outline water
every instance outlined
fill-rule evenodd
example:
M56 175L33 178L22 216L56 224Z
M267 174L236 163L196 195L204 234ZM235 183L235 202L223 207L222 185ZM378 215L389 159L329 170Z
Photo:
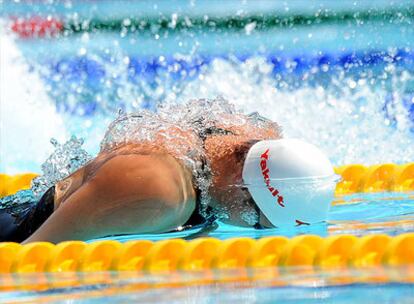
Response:
M68 32L58 38L20 39L2 29L1 60L1 120L0 172L42 171L41 165L54 148L49 142L52 137L58 139L57 152L44 163L45 179L38 180L39 194L56 180L70 173L97 152L109 124L117 117L119 109L127 113L142 109L156 112L157 106L167 104L182 104L191 99L224 97L246 113L257 111L282 125L285 136L305 139L321 147L336 165L355 163L371 164L387 162L405 163L414 161L414 54L412 48L414 33L409 1L375 1L375 8L367 2L343 2L322 1L311 5L299 1L291 4L240 2L240 12L233 8L238 6L230 1L218 11L216 6L194 1L178 2L173 11L161 3L128 1L116 6L104 0L100 5L75 1L35 3L32 7L14 2L0 1L4 8L2 15L6 23L11 12L24 16L37 15L67 18L72 21L85 19L100 21L104 11L124 22L128 22L129 12L134 10L155 20L161 15L172 21L176 18L204 18L203 14L214 16L244 16L252 13L260 15L273 9L288 14L308 16L320 9L338 13L348 11L353 13L378 9L382 16L369 19L325 21L308 25L293 24L261 30L257 23L251 22L239 29L211 28L204 30L188 28L180 31L174 26L161 30L154 28L140 32L126 30L102 32L93 30L80 33ZM349 196L344 198L348 203L333 205L328 223L286 230L254 230L221 224L208 234L222 239L239 236L258 237L277 234L292 236L298 234L311 233L323 236L344 233L363 235L370 233L385 233L393 235L414 230L413 193L380 193ZM325 302L357 300L370 303L373 291L383 297L385 302L411 302L412 286L403 284L359 285L325 288L260 288L256 286L227 286L218 284L212 287L178 288L173 292L162 289L139 293L122 293L111 298L119 301L142 300L150 301L156 297L162 301L192 301L191 296L203 297L207 301L272 301L276 298L291 301ZM70 295L81 296L87 301L101 301L106 286L91 284L91 290L61 290L55 293L71 301ZM201 231L188 231L172 234L119 236L110 238L123 241L142 238L157 240L174 237L190 238L201 235ZM0 301L14 299L38 299L38 294L4 294ZM68 141L71 135L84 138L83 151L78 140ZM14 198L11 203L31 195L25 191Z
M181 273L139 276L135 273L123 272L115 273L111 272L93 273L80 279L85 283L77 286L78 279L72 273L61 273L50 275L49 281L56 286L75 286L68 288L55 288L51 290L44 290L45 283L49 280L46 276L34 276L30 274L24 274L16 275L19 285L26 290L4 292L0 297L0 301L4 302L8 301L21 302L47 301L49 303L103 303L124 302L189 303L213 303L217 302L234 303L242 301L244 303L273 303L275 299L290 303L349 303L350 299L354 303L376 303L377 299L372 297L373 292L381 296L381 300L387 303L411 303L413 293L412 284L407 283L367 284L357 280L354 284L342 286L334 286L329 284L329 280L341 279L339 274L334 272L327 272L316 281L313 286L309 284L314 275L301 269L297 269L293 272L287 272L279 276L277 282L265 279L257 281L239 281L240 274L233 271L216 272L217 281L210 284L193 284L199 280L205 278L202 273ZM374 270L354 271L354 278L374 277L379 274ZM407 278L407 272L402 269L383 269L394 273L394 277L399 274L401 278ZM287 287L280 286L280 282L293 283L293 286ZM149 285L153 288L143 288ZM26 286L30 281L31 287Z
M225 224L219 221L218 226L205 230L198 228L191 229L186 231L163 234L133 235L115 236L100 239L114 239L123 242L138 239L149 239L155 241L166 239L178 238L191 239L202 236L209 236L221 239L227 239L237 237L245 237L258 238L275 235L281 235L289 237L302 234L314 234L323 237L340 234L351 234L359 236L382 233L394 235L411 232L414 230L414 206L412 202L414 197L414 193L380 193L376 194L357 194L341 197L345 203L339 204L334 204L331 208L327 222L312 225L280 229L280 228L267 229L259 230L251 228L243 228Z
M47 142L51 136L63 138L66 131L56 126L55 119L63 120L68 133L85 138L88 151L95 154L107 126L114 119L119 108L131 111L144 107L154 109L156 103L169 102L181 102L202 97L212 98L223 96L248 113L256 110L282 125L285 136L303 138L323 148L336 165L359 162L369 164L385 162L410 162L413 158L414 150L396 148L413 145L412 97L413 99L413 74L402 65L393 62L379 66L363 66L354 71L328 65L325 72L323 66L311 68L298 75L295 71L280 73L274 72L274 66L263 56L255 55L242 62L236 58L223 59L217 58L197 69L192 76L182 76L166 69L155 70L152 75L140 74L128 76L131 64L118 59L126 57L118 54L116 59L108 61L98 55L93 55L94 62L107 73L97 78L91 67L84 67L82 63L90 65L85 59L73 67L68 63L66 69L62 63L58 72L37 66L39 73L47 73L49 83L48 90L56 104L59 113L47 113L47 109L29 111L33 99L42 100L41 96L32 97L18 96L23 108L28 109L22 121L31 126L32 134L40 140L30 144L32 155L21 156L20 146L27 144L23 142L25 128L14 119L2 120L5 129L21 130L15 140L5 134L2 139L7 141L1 147L11 147L3 152L9 172L32 170L36 172L50 147ZM13 117L5 114L14 111L6 108L3 115ZM11 67L12 63L5 63L6 70ZM75 66L81 71L70 72ZM47 123L47 132L41 126Z
M165 65L153 70L137 71L132 57L118 46L110 50L112 58L100 52L84 55L68 61L60 61L59 65L35 65L35 69L47 82L46 88L56 105L59 114L44 115L43 121L52 124L47 130L58 130L51 121L51 116L63 120L67 133L86 138L85 146L90 153L96 153L106 128L115 117L119 108L129 112L143 107L153 109L157 103L170 102L182 103L190 99L224 97L246 112L257 111L281 124L287 137L303 138L323 148L336 165L359 162L369 164L385 162L410 162L413 158L414 150L395 148L413 145L412 99L413 95L413 77L408 64L387 61L388 53L379 54L384 63L378 65L372 64L348 69L330 64L305 67L300 71L293 67L278 71L265 55L250 55L246 61L235 58L215 58L191 69L184 69L165 60ZM3 155L8 158L8 172L37 170L46 154L41 152L50 146L43 142L53 136L65 136L62 130L53 133L36 130L36 137L45 136L44 140L37 141L32 153L37 156L28 167L29 157L17 157L16 148L4 151ZM186 55L180 65L191 65L197 61L198 55ZM35 130L40 128L36 116L22 119ZM295 66L294 58L286 58L281 64ZM19 141L10 139L10 146L20 146ZM10 126L6 125L6 129L15 129L7 120ZM31 102L21 95L20 100ZM317 60L321 56L312 56ZM20 140L25 136L16 136Z
M41 289L47 281L46 277L35 277L29 274L22 274L16 277L20 278L19 285L27 289L24 291L12 292L4 292L0 301L30 302L42 300L51 303L102 303L125 302L188 303L214 303L218 302L237 303L241 301L245 303L274 303L275 299L290 303L350 303L376 303L379 299L372 297L373 293L379 295L384 303L410 303L414 294L412 284L406 283L368 284L361 282L343 286L334 286L325 283L332 279L340 279L337 273L328 272L318 280L314 286L309 284L313 275L308 273L301 275L297 274L302 269L295 269L296 274L288 273L280 275L277 283L265 279L251 282L237 280L238 274L232 271L225 271L216 274L219 279L221 277L227 281L218 283L221 279L211 284L193 284L203 278L203 274L196 273L176 273L172 275L155 275L139 276L135 273L126 272L116 273L107 272L90 274L82 279L86 283L78 287L73 281L77 279L71 274L60 273L54 275L54 284L64 286L76 285L70 288L56 288L52 291ZM368 271L358 271L354 273L355 278L379 275L374 271ZM407 273L403 270L392 269L395 275L400 274L401 278L405 278ZM280 286L280 282L293 283L293 286L287 287ZM29 290L26 285L29 281L33 284ZM153 288L142 288L149 285ZM174 284L174 288L169 287Z

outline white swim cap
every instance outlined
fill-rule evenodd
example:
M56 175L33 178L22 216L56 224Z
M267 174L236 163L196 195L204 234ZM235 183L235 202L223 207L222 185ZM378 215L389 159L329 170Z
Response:
M337 179L329 159L315 146L297 139L281 139L277 140L267 140L258 142L251 147L245 159L243 170L243 180L256 204L272 224L277 227L300 225L326 221L331 202L333 198Z

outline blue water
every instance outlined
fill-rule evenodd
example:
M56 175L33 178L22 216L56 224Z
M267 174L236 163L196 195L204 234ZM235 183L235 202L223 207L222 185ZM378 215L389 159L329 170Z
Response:
M302 234L314 234L323 237L336 234L350 234L361 236L368 234L381 233L385 233L391 235L396 235L409 232L414 232L414 193L378 193L376 194L357 194L341 197L346 202L339 204L334 204L331 209L328 221L324 223L287 229L267 229L259 230L251 228L243 228L229 225L219 222L216 228L204 231L198 228L180 232L152 235L140 235L112 236L104 239L115 239L123 242L138 239L163 240L161 239L180 238L190 239L201 236L209 236L221 239L225 239L237 237L246 237L257 238L275 235L281 235L289 237Z
M354 163L372 164L386 162L406 163L414 161L414 88L414 30L411 19L395 22L372 21L358 24L343 22L326 25L315 25L258 31L210 31L203 33L179 32L158 36L154 33L129 34L100 32L50 39L13 39L31 73L39 75L49 98L45 100L34 92L29 92L34 99L22 100L21 113L30 104L45 102L54 109L54 117L63 120L64 132L55 127L66 140L71 133L85 138L85 147L92 155L97 152L106 127L115 117L119 109L130 111L142 108L155 109L156 104L164 102L182 102L191 98L224 96L246 112L257 110L282 124L286 136L303 138L323 148L335 165ZM276 300L295 303L338 303L347 302L375 303L380 298L385 303L411 303L414 296L414 285L400 284L332 286L328 287L289 287L283 288L218 284L212 286L136 291L121 288L138 279L133 277L108 284L92 284L75 289L50 289L40 293L21 292L0 294L0 302L43 300L50 302L112 302L151 301L175 303L190 302L212 303L219 302L272 302ZM50 15L65 18L87 18L107 16L115 18L128 18L133 11L135 16L156 16L176 13L197 16L205 14L232 16L242 9L244 14L274 11L283 14L311 13L321 8L339 12L344 10L355 12L371 9L408 9L412 1L382 1L344 1L295 1L291 3L264 1L260 2L244 1L174 1L174 6L161 1L120 1L116 3L108 1L35 1L29 4L21 1L0 1L2 8L0 15L5 21L12 16ZM257 238L270 235L291 236L308 233L324 236L347 233L358 235L385 233L392 235L414 231L414 193L380 193L376 194L359 194L343 197L347 203L333 206L327 223L287 230L274 229L258 230L235 227L219 223L216 229L208 231L195 230L159 235L112 236L108 238L123 241L135 239L191 238L205 234L222 239L241 236ZM22 138L27 137L28 129L13 128L5 134L16 147L3 150L0 171L9 173L29 171L40 172L40 166L50 151L47 140L40 142L43 122L51 117L44 117L41 105L27 115L33 142L23 142ZM15 86L6 79L2 86ZM15 114L6 109L6 115L12 118ZM18 65L19 61L10 64L11 69ZM15 153L23 149L31 153ZM24 73L20 80L26 81ZM156 281L163 279L147 277Z

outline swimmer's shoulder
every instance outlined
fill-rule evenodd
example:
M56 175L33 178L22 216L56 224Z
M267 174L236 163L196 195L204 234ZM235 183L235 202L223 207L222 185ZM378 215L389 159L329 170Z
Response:
M153 188L159 187L158 195L167 198L169 202L195 200L196 194L194 189L192 172L178 159L161 146L157 146L151 143L146 144L128 144L117 147L108 151L104 151L100 153L93 163L89 164L88 172L94 173L102 169L114 172L117 171L120 173L127 172L129 177L135 176L135 179L141 178L145 183Z

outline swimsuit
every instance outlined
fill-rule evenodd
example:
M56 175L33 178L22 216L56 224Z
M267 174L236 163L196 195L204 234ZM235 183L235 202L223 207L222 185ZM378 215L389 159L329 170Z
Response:
M30 202L16 206L1 208L0 211L0 241L18 242L22 242L41 226L54 211L54 201L55 187L53 186L47 190L38 202Z

